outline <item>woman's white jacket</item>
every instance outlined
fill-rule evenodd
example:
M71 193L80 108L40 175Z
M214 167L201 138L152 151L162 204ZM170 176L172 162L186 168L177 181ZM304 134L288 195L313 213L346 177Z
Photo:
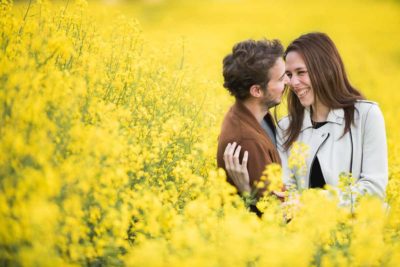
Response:
M342 137L345 125L344 109L335 109L330 111L327 118L328 123L317 129L313 129L309 109L305 109L303 124L297 141L306 144L309 148L306 159L306 169L303 171L296 170L291 164L292 169L289 168L288 159L291 154L293 146L286 151L283 147L284 138L284 131L288 128L290 117L285 117L278 122L277 140L278 150L281 155L284 180L286 185L294 184L298 188L309 188L310 168L317 155L324 178L327 184L337 187L339 180L339 175L343 172L352 173L352 176L357 179L356 188L360 193L368 193L384 198L388 179L388 164L386 134L384 120L381 111L376 103L362 100L356 102L355 106L354 123L351 127L351 130Z

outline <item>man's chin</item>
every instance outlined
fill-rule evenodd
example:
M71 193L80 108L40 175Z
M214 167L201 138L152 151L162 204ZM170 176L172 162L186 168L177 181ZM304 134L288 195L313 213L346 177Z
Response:
M276 101L274 102L267 103L267 105L268 109L278 106L281 102Z

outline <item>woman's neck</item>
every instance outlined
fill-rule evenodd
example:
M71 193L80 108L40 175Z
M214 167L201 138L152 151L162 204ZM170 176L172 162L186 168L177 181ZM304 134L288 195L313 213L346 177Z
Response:
M331 109L320 103L315 103L312 107L311 120L315 122L324 122L328 119L327 118L330 110Z

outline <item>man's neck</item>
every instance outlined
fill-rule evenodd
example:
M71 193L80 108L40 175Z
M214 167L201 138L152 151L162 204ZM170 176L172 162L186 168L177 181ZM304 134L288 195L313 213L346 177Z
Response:
M268 112L268 109L264 107L263 107L258 103L249 99L244 101L243 102L243 103L246 107L252 114L261 125L263 119Z

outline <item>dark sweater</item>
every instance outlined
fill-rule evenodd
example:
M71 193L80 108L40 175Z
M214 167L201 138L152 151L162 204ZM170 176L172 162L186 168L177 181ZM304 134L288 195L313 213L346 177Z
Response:
M324 178L323 175L319 161L317 155L311 167L310 178L309 183L310 181L310 188L322 188L324 187L326 183ZM316 129L320 128L321 127L327 123L328 122L315 122L317 123L313 123L313 128Z

